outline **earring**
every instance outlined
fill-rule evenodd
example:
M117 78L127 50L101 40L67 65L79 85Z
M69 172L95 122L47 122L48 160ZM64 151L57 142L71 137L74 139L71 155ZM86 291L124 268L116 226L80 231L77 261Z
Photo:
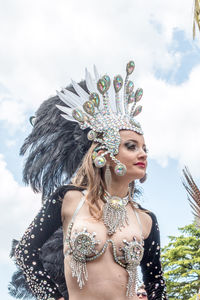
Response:
M127 170L125 165L121 163L119 163L116 165L114 170L116 175L120 176L124 176L125 175Z
M106 162L106 161L105 157L100 155L101 156L97 156L94 160L94 163L97 168L101 168L105 166Z
M105 173L105 181L107 189L108 191L108 188L111 184L111 178L112 180L111 174L110 167L107 163Z
M144 177L140 179L139 178L140 183L144 183L146 181L147 177L147 173L145 173Z

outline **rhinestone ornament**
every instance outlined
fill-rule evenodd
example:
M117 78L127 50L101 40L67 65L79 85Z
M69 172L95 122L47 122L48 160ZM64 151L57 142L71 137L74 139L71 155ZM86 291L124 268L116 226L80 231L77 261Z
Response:
M116 165L114 170L116 174L116 175L120 176L124 176L125 175L127 170L125 165L121 163L120 163Z
M100 103L100 99L98 94L96 93L92 93L91 95L90 93L89 100L93 102L94 106L98 108Z
M109 89L111 82L110 77L108 75L104 75L102 78L106 81L107 87Z
M134 114L133 112L133 117L137 116L140 112L141 114L142 108L142 106L137 106L139 107L136 107Z
M135 102L135 93L134 92L130 94L128 98L128 104Z
M120 91L123 85L123 80L121 76L122 75L119 75L115 76L113 83L116 94L117 93Z
M91 115L93 116L95 112L95 110L94 103L91 101L87 101L83 104L83 108L85 111L86 112Z
M104 157L100 155L101 156L97 156L94 160L94 163L97 168L101 168L105 166L106 162L106 161L105 157Z
M134 61L130 61L127 65L126 70L127 74L130 75L132 74L135 68L135 64Z
M107 81L105 79L101 78L97 83L97 87L99 92L103 95L106 93L109 87L107 85Z
M72 112L72 114L73 118L79 122L83 123L84 121L84 113L79 109L74 109Z
M134 87L134 83L132 81L128 81L126 88L126 92L127 94L131 94L133 91Z
M137 89L135 93L135 100L136 102L140 101L143 95L143 89L139 88L141 89Z
M97 134L95 131L91 130L90 130L87 135L88 140L92 141L96 138Z

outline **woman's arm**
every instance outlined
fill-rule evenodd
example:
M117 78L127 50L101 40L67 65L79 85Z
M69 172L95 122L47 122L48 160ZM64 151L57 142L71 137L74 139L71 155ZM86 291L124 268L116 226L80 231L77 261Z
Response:
M163 276L161 264L160 259L160 235L157 221L156 217L153 213L149 213L152 219L152 226L151 231L148 238L144 242L144 253L143 258L141 262L141 266L143 275L143 279L148 296L148 300L162 299L164 300L168 299L166 292L166 287L165 282Z
M48 239L61 225L61 201L52 197L50 199L46 200L38 214L28 228L20 241L16 247L14 257L17 264L22 270L26 280L34 296L38 299L42 300L51 298L52 299L62 299L62 296L59 291L56 285L44 269L43 265L39 258L40 250L42 246Z

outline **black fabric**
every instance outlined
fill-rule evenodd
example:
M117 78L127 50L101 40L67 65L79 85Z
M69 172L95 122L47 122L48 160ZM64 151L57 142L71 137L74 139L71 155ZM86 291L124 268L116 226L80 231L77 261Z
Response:
M68 190L82 190L70 185L62 187L56 191L51 199L56 199L56 203L50 202L49 206L45 208L45 212L43 209L43 219L48 218L48 215L51 214L50 222L44 221L42 224L43 232L37 232L33 228L28 234L29 237L33 234L37 234L37 239L32 239L28 249L36 254L37 254L37 271L45 271L50 277L51 286L55 288L56 285L56 300L62 295L66 299L68 299L68 294L64 276L63 237L60 212L61 208L61 201L60 201ZM165 283L163 279L160 260L160 236L156 217L153 213L147 212L152 219L152 228L149 237L144 240L144 255L141 262L144 284L145 284L149 300L161 299L168 300L165 289ZM21 287L17 282L18 279L16 273L10 284L10 294L16 298L21 299L27 299L25 297L27 292L31 293L29 288L27 288L27 284L21 281ZM15 249L14 254L17 264L19 264L16 254L16 250ZM42 299L36 293L35 295L37 299ZM30 240L28 236L22 238L22 239ZM40 219L36 216L36 223ZM48 297L52 297L51 292ZM38 247L42 249L37 251ZM39 223L37 228L40 228ZM15 288L19 291L14 291ZM33 260L36 260L35 256ZM23 275L19 273L21 277Z

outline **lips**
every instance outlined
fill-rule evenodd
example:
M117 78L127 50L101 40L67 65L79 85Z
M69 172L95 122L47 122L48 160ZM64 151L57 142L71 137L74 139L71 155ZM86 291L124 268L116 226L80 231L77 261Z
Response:
M137 162L139 163L134 164L140 167L145 168L146 166L146 164L142 162Z

